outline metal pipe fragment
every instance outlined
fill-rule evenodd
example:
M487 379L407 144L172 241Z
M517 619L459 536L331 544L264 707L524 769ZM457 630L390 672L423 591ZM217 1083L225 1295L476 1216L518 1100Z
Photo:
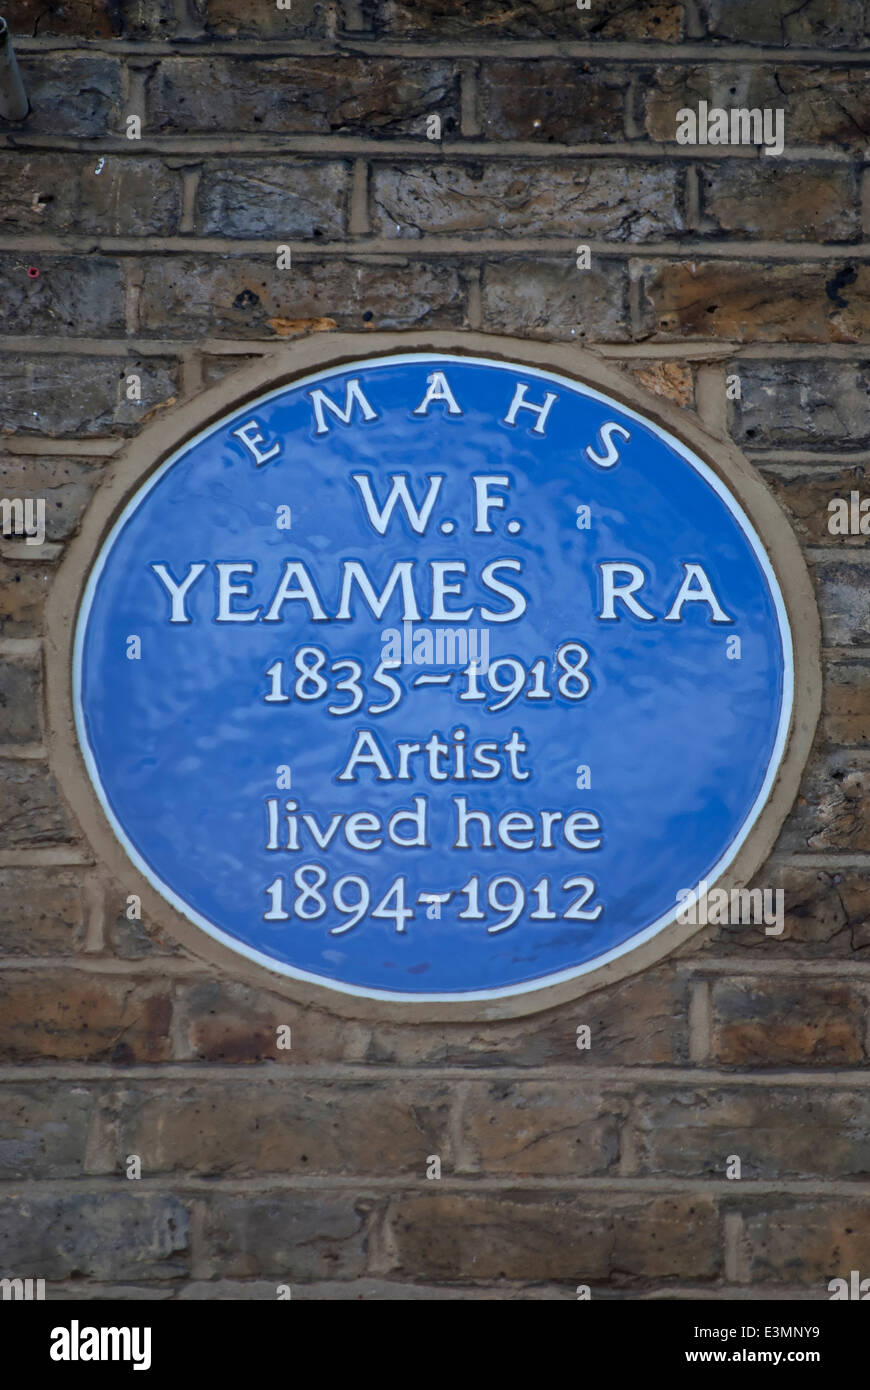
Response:
M14 122L24 121L30 111L30 104L22 82L11 38L6 21L0 16L0 117L7 121Z

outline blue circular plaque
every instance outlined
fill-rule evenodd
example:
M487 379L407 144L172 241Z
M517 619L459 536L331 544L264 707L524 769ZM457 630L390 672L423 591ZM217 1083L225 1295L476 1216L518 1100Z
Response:
M766 551L735 498L708 464L649 419L575 380L519 363L432 352L360 360L294 381L235 410L168 457L125 506L93 565L80 610L74 656L74 706L87 769L114 832L150 884L207 934L278 973L368 998L425 1001L502 998L574 979L651 940L732 863L767 800L785 745L792 705L792 651L785 607Z

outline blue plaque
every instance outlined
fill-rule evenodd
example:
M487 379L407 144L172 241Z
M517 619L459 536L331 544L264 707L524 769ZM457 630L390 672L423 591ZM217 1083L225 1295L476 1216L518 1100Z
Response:
M131 498L98 553L80 607L74 658L74 708L87 770L115 834L152 886L205 933L275 972L353 995L400 1001L491 1000L573 980L651 940L732 863L766 802L785 747L792 705L792 647L783 599L764 548L741 507L712 467L655 423L580 382L527 365L448 353L424 352L359 360L293 381L235 410L169 456Z

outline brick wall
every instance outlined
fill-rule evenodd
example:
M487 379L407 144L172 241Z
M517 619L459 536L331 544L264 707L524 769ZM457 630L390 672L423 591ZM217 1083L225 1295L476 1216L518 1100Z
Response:
M582 1282L598 1297L827 1298L827 1279L870 1267L870 809L870 565L865 538L829 535L827 501L862 488L869 441L870 15L859 0L593 0L588 12L565 0L295 0L289 14L267 0L3 0L34 110L26 125L0 127L1 493L48 498L48 543L37 549L4 540L0 558L0 1273L45 1276L55 1297L267 1297L288 1282L298 1298L572 1298ZM786 932L777 940L752 927L707 928L662 964L571 1005L505 1024L400 1026L350 1022L251 988L197 962L151 924L126 920L124 883L108 883L49 774L42 701L43 607L58 563L114 453L146 420L285 340L334 327L359 332L420 327L477 329L581 343L735 438L790 516L815 580L824 629L825 709L802 790L759 883L786 889ZM784 109L786 151L677 146L674 113L701 100ZM142 376L142 404L126 400L127 373ZM292 246L293 271L276 270L276 244ZM277 1025L293 1027L292 1051L275 1051ZM743 398L726 401L725 375L738 374ZM577 1024L592 1026L592 1049L576 1050ZM429 1154L441 1155L442 1181L425 1180ZM592 270L575 269L579 242L591 247ZM724 1178L730 1154L742 1156L742 1180ZM126 1178L128 1154L142 1156L142 1180ZM125 138L127 116L141 117L141 140ZM441 141L426 138L428 117L441 117Z

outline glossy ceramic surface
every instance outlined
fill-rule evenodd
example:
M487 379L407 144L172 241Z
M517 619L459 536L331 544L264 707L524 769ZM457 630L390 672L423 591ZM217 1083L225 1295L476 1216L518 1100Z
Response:
M766 799L784 746L792 698L791 640L776 579L752 527L713 470L653 423L577 382L525 366L432 353L365 361L295 383L227 416L162 464L127 506L95 563L80 611L74 677L77 728L91 778L119 839L159 892L207 932L278 971L352 993L396 998L495 997L571 978L647 940L675 918L678 892L714 880L734 857ZM418 510L440 475L428 523L415 529L400 496L380 535L366 511L364 488L382 509L396 476ZM638 566L644 618L619 599L606 618L606 566ZM353 397L347 424L321 401L321 431L314 406L318 387L344 411L348 381L357 381L372 418ZM171 582L178 583L202 564L172 622ZM461 797L471 812L467 848L455 848ZM525 405L553 397L545 419L521 405L507 423L518 385ZM378 617L359 577L377 598L392 571L396 582ZM394 844L386 827L398 810L395 839L426 838L427 846ZM488 657L490 678L466 671L474 655ZM430 616L440 578L447 619ZM398 743L427 745L409 754L401 780ZM718 605L697 599L704 575ZM606 466L608 425L617 460ZM355 923L354 903L370 905ZM294 579L280 586L289 559Z

